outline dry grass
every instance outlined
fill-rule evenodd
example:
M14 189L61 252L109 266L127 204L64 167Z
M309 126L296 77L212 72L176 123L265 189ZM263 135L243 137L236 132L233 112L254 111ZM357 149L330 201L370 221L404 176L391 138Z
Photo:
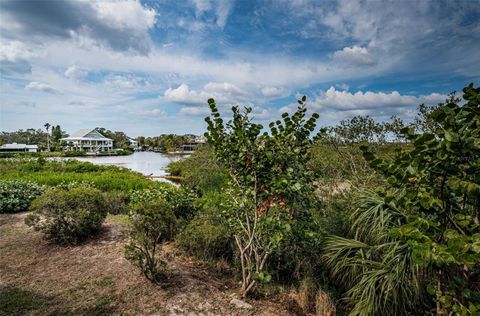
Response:
M48 315L57 314L94 315L117 314L129 315L146 314L169 315L291 315L274 301L258 300L250 302L254 307L251 311L234 309L229 303L237 285L231 281L215 277L213 273L193 260L189 260L172 245L166 245L165 250L171 259L170 267L172 274L166 285L155 285L143 278L135 268L123 256L124 241L123 237L124 222L114 217L108 217L100 236L79 246L71 247L55 246L45 241L40 233L34 232L23 223L26 213L21 214L0 214L0 315Z
M291 312L297 315L333 316L336 312L336 307L328 293L316 287L312 279L306 277L301 283L298 289L293 287L280 295L282 298L281 300L284 306Z
M315 300L316 311L316 315L319 316L330 316L335 315L336 309L335 305L329 295L325 292L320 289L319 289L317 293L316 302Z

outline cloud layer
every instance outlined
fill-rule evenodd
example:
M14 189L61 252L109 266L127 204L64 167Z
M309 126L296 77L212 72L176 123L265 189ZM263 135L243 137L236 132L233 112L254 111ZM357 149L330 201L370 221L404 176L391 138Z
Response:
M126 131L133 135L143 134L203 132L205 127L201 116L208 114L207 98L215 98L222 111L227 111L232 104L253 105L255 118L261 121L276 119L283 110L293 110L296 98L304 94L309 95L309 107L320 112L324 124L333 124L343 118L358 114L368 114L380 119L395 114L408 120L414 108L420 103L434 104L442 101L449 92L460 89L471 81L480 82L480 4L478 0L458 2L444 0L406 1L385 1L369 0L358 2L345 0L325 1L244 1L194 0L178 2L141 0L91 1L84 0L64 1L0 0L1 19L0 28L0 131L41 126L47 121L64 126L69 131L77 128L101 126Z
M154 10L143 7L139 2L133 1L99 2L94 2L82 0L74 1L45 1L25 0L19 1L7 0L0 2L0 9L5 22L1 24L2 33L9 37L25 40L62 39L75 39L79 41L89 41L97 45L103 45L118 51L133 50L140 53L147 53L152 45L147 32L155 23L156 14Z

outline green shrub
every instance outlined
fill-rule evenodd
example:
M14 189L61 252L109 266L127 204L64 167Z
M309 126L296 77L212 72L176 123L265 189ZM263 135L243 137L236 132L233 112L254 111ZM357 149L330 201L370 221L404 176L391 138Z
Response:
M65 151L64 154L65 157L72 157L85 156L86 154L86 152L84 151Z
M33 200L42 193L43 189L44 188L34 183L22 181L0 181L0 213L10 213L23 211L27 210Z
M232 235L226 226L215 224L210 218L203 216L199 216L192 220L177 237L179 245L193 255L201 259L208 260L224 258L222 259L230 259L232 255Z
M130 148L124 148L126 149L118 150L117 149L116 154L121 156L130 155L134 153L134 150Z
M225 194L212 192L204 196L197 201L199 207L199 211L195 217L180 233L177 237L177 241L181 247L191 254L203 260L222 259L231 259L233 252L232 241L233 243L233 232L229 230L229 226L225 219L223 212L228 206L228 198Z
M21 169L24 172L37 172L43 169L43 166L45 163L43 158L39 158L36 160L32 160L23 165Z
M76 244L84 240L98 232L107 214L107 204L101 192L95 189L78 187L70 190L54 189L49 190L33 201L31 207L32 213L28 215L25 221L27 225L31 226L36 230L45 233L47 238L55 243L64 244Z
M193 218L197 210L194 204L196 197L193 193L182 188L179 188L167 183L158 183L156 187L151 189L139 190L133 192L131 196L130 203L131 207L137 204L142 204L146 202L160 198L164 199L171 207L176 217L183 220L189 220Z
M190 157L171 163L168 167L168 171L171 175L183 177L182 181L182 185L203 194L213 191L220 191L225 186L228 179L228 175L226 171L218 162L214 157L212 149L208 146L205 145L198 148Z
M75 188L80 188L78 187L85 188L95 188L95 186L91 183L87 181L78 181L66 182L64 181L55 186L55 188L59 189L68 190Z
M67 172L83 173L90 172L95 172L100 171L101 167L92 163L88 162L80 162L73 160L68 160L65 164L64 171Z
M164 278L167 272L166 262L162 259L157 257L161 247L161 243L172 240L176 232L176 218L169 203L160 198L159 198L140 204L136 204L131 211L131 219L132 225L129 235L130 239L128 244L125 247L125 257L139 268L145 277L152 282L159 282Z
M122 214L128 214L129 208L130 195L128 193L120 192L105 192L104 197L107 203L108 207L108 213L111 214L115 215Z

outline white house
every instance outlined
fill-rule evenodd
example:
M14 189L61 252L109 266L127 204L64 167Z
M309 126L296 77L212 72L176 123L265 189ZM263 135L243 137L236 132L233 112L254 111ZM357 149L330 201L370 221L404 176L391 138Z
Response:
M38 152L38 147L37 145L33 145L21 144L13 143L11 144L6 144L0 147L0 152Z
M91 152L108 151L113 151L113 139L107 138L96 130L94 129L80 129L68 137L60 139L66 143L66 150L75 150Z
M138 143L135 139L130 138L129 137L130 145L135 151L138 151L139 150Z

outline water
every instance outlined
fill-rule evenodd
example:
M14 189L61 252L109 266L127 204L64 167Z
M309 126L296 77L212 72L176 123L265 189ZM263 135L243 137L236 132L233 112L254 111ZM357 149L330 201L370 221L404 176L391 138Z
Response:
M131 169L131 170L136 171L148 176L164 176L169 174L165 170L168 165L172 162L174 162L186 157L186 155L169 155L151 152L136 152L131 155L123 156L105 156L95 157L95 156L79 157L73 158L80 161L85 161L100 165L114 165ZM165 179L157 179L161 181Z

